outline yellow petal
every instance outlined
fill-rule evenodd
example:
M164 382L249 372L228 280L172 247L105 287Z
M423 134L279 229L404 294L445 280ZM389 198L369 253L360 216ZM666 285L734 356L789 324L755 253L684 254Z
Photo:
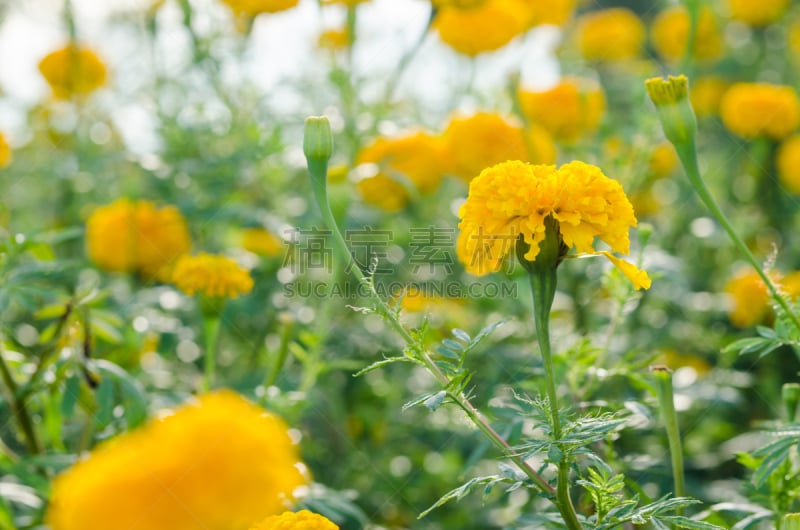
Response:
M597 254L601 254L610 260L633 284L636 289L649 289L651 285L651 280L646 271L638 269L635 265L619 258L608 252L601 251Z

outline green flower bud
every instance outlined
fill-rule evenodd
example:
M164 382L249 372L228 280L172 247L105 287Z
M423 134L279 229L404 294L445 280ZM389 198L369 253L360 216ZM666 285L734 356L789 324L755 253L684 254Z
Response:
M688 97L688 79L685 75L676 76L669 76L667 80L660 78L652 78L644 82L650 98L655 105L667 139L677 146L690 144L694 142L697 129L697 124L695 115Z
M333 137L329 120L326 116L312 117L305 119L305 125L303 145L304 154L309 162L327 162L331 157L333 150Z

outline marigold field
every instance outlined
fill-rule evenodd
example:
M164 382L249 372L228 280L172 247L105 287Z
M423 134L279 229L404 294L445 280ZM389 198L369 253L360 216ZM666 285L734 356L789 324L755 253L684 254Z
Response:
M0 530L501 530L800 529L800 2L780 0L0 0Z

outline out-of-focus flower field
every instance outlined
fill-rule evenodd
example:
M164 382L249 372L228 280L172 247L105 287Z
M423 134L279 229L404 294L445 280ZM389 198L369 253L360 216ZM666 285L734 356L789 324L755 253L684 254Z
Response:
M172 0L103 3L103 17L90 17L91 0L0 0L0 452L0 529L102 530L621 529L800 529L800 304L800 99L800 4L791 0ZM35 26L59 41L38 55L42 42Z

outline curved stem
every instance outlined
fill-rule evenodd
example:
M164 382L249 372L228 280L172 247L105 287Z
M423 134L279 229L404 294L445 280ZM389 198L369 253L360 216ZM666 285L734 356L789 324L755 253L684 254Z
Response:
M680 432L674 402L674 396L671 371L665 367L660 366L652 368L656 378L659 401L664 421L668 439L674 483L674 497L685 497L683 456ZM681 510L676 510L677 515L681 514Z
M740 251L756 271L764 282L773 298L778 303L795 326L800 332L800 317L793 311L772 280L766 273L761 265L735 230L712 196L700 174L694 142L674 144L685 171L693 187L703 202L721 224Z

